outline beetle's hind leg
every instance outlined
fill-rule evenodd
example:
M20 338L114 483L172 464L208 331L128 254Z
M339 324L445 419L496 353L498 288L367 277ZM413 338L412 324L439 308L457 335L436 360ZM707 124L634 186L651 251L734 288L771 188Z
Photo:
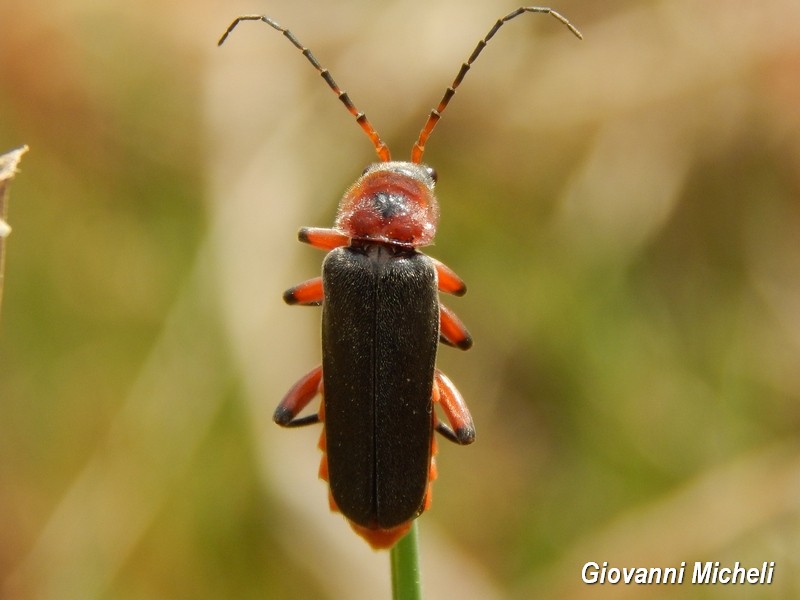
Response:
M463 398L450 379L437 369L434 376L434 382L433 401L441 406L449 425L437 420L436 425L436 430L449 440L462 445L471 444L475 438L475 428L470 412Z
M294 427L312 424L320 422L320 414L315 414L300 418L296 417L322 389L322 367L318 366L299 380L287 393L281 401L274 412L273 419L277 424L286 427Z

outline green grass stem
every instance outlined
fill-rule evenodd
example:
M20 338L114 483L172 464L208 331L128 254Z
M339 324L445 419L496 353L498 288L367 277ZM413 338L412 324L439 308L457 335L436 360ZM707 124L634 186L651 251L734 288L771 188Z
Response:
M419 563L418 532L417 522L415 520L408 533L392 548L390 556L391 565L393 600L421 600L422 596L421 589L421 580Z

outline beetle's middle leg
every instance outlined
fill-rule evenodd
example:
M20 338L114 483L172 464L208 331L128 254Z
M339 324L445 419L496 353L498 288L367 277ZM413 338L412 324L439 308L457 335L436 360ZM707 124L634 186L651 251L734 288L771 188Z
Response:
M322 277L318 276L297 285L285 291L283 295L283 299L287 304L294 305L296 304L310 306L318 306L323 302L324 296Z
M462 350L467 350L472 347L473 341L470 334L464 325L454 312L444 305L440 303L440 341L447 345L456 347Z

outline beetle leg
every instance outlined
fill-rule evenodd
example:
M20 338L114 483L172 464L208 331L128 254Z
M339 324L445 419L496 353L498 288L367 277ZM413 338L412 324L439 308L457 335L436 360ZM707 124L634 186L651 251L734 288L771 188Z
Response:
M286 303L292 305L298 304L308 306L317 306L321 304L324 298L322 277L316 277L297 285L285 291L282 297Z
M299 230L298 235L299 241L306 243L323 250L331 250L338 247L350 245L350 238L338 230L329 228L304 227Z
M432 260L438 275L438 290L458 296L464 295L467 291L465 282L451 269L443 263L429 256Z
M448 345L456 347L463 350L467 350L472 347L473 341L471 336L462 322L449 308L440 303L440 341Z
M274 412L273 419L277 424L287 427L296 427L320 422L319 413L300 418L295 418L321 390L322 378L322 367L318 366L299 380L286 394Z
M440 404L447 419L449 426L437 420L436 430L449 440L462 445L471 444L475 438L475 428L468 408L463 398L452 382L440 371L436 369L434 379L434 401Z

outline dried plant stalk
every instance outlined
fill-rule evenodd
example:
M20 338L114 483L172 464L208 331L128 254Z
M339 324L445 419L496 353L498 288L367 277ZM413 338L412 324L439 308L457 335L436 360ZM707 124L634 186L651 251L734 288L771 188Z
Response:
M11 231L11 229L7 222L8 198L8 191L10 183L17 171L17 167L23 154L28 150L28 146L22 146L5 154L0 157L0 308L2 304L2 296L4 280L5 254L5 240Z

